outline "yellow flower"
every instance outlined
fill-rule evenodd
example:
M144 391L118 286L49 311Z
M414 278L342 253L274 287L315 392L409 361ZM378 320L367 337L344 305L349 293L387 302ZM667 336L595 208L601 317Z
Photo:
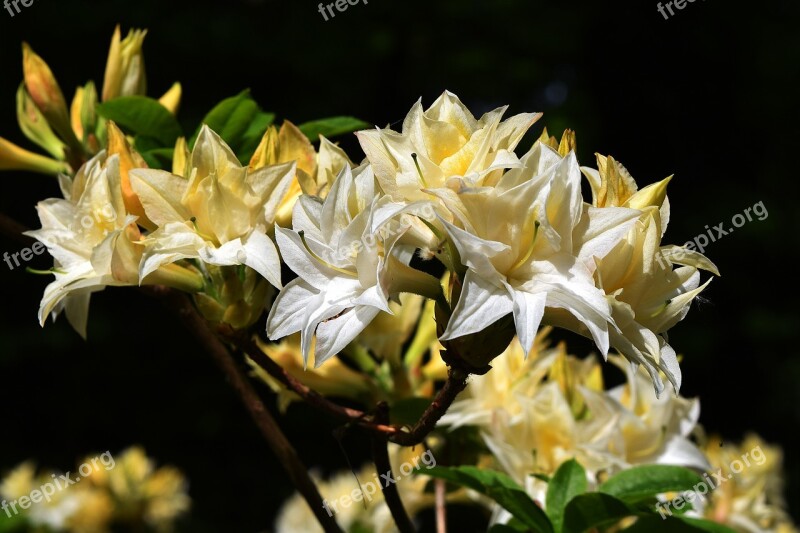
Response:
M256 342L262 351L291 375L305 385L325 396L363 400L372 392L372 388L366 376L352 370L338 358L331 359L326 365L305 369L304 364L299 332L286 337L279 343L266 343L256 337ZM290 403L300 399L295 393L291 392L273 378L251 359L247 358L254 375L266 383L278 396L278 403L281 411L285 411Z
M733 444L716 437L709 438L704 450L708 457L713 473L722 468L723 475L728 478L711 492L703 510L705 517L743 532L752 533L789 533L798 531L788 514L783 494L784 482L782 477L783 461L783 452L779 447L768 445L758 435L748 434L742 443Z
M250 170L255 170L271 165L296 161L296 175L276 211L275 219L280 227L291 227L292 211L297 200L303 193L324 198L340 171L347 165L354 166L343 150L320 135L320 149L318 154L305 135L295 125L285 120L279 130L272 125L267 129L249 164Z

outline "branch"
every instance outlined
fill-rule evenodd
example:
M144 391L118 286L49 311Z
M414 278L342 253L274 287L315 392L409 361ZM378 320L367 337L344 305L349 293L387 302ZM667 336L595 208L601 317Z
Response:
M324 397L295 378L263 352L251 338L228 331L225 335L228 340L239 347L257 364L265 371L312 406L347 422L364 428L374 433L384 435L391 442L409 447L419 445L435 427L440 418L444 415L459 393L464 390L469 372L458 368L450 367L447 381L417 423L409 431L396 426L387 425L385 421L378 421L375 416L358 410L341 406Z
M141 289L157 298L180 319L212 356L220 368L225 374L273 451L285 469L293 483L304 498L326 533L343 533L335 521L323 508L323 501L314 483L296 451L283 433L275 420L266 408L248 379L238 366L228 350L216 335L212 332L204 318L200 316L188 298L184 294L165 287L154 286Z
M393 474L388 451L388 441L386 437L373 432L372 439L372 447L373 459L378 475L387 476L391 482L381 483L381 486L385 501L400 533L414 533L416 530L401 500ZM381 402L376 409L375 418L377 422L387 423L389 418L388 406L385 402Z

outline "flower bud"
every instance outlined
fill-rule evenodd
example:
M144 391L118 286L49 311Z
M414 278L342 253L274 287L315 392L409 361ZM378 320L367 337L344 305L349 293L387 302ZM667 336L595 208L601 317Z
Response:
M113 35L108 57L101 100L105 101L122 96L143 95L146 91L146 80L142 47L147 30L130 30L125 39L121 40L120 28L117 24Z
M52 175L69 172L70 167L67 163L50 158L28 151L1 137L0 138L0 170L21 170L35 172Z
M23 43L23 63L24 83L28 93L33 101L52 128L66 144L74 147L79 145L70 124L69 115L63 94L52 72L44 60L33 51L27 43Z
M53 132L46 120L33 101L25 88L24 84L21 84L17 92L17 117L20 128L27 138L45 150L57 159L62 160L65 158L65 146Z

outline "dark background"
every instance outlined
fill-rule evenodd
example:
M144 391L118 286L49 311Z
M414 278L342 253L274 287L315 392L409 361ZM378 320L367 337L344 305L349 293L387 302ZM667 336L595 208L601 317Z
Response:
M702 397L702 422L708 430L735 441L750 429L785 448L788 502L800 502L800 435L797 279L797 104L800 4L793 2L694 2L665 21L652 2L599 2L374 0L353 6L326 23L312 1L108 2L38 0L15 18L0 10L0 135L30 148L16 126L14 94L21 77L20 41L26 40L49 62L68 98L89 78L101 85L113 24L150 28L145 47L150 96L159 96L177 79L184 85L181 121L189 132L213 104L248 87L264 108L297 122L341 113L383 125L400 121L419 96L429 105L445 88L457 93L476 115L506 103L512 112L545 111L532 131L577 129L580 162L594 166L594 152L615 155L642 185L676 174L669 188L673 216L665 242L680 244L762 200L770 215L765 221L752 221L706 249L723 273L670 335L671 344L683 355L684 395ZM88 452L120 449L137 442L161 462L177 465L189 476L194 507L186 531L262 531L270 529L276 509L293 489L215 366L168 314L134 290L111 289L93 297L88 342L82 341L63 320L40 329L35 318L45 279L0 265L0 472L32 457L49 467L67 469ZM294 406L282 421L305 461L328 470L346 467L331 431L334 425L302 406ZM36 175L1 173L0 210L36 228L35 202L59 194L54 180ZM355 461L364 454L364 446L353 437L344 444ZM363 156L350 137L343 143L356 161ZM19 251L19 244L0 237L0 251ZM43 256L33 266L49 268Z

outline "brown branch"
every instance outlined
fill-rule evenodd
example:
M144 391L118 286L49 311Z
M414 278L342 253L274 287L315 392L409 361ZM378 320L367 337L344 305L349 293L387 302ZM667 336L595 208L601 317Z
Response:
M385 435L372 433L372 453L377 472L386 482L380 482L385 501L400 533L414 533L416 530L406 510L400 497L392 470L388 449L388 441ZM376 408L375 419L377 423L386 423L389 419L388 405L384 402L380 402Z
M417 423L409 430L379 422L373 415L354 409L343 407L327 399L298 380L265 354L251 338L235 334L228 330L225 336L229 341L238 346L257 364L265 371L312 406L347 422L364 428L378 434L382 434L391 442L409 447L419 445L434 428L458 395L466 386L467 372L458 368L450 367L447 381Z
M188 297L181 293L165 287L154 286L143 288L145 292L154 296L179 318L212 356L237 393L272 450L288 474L294 485L305 499L314 514L326 533L342 533L334 518L324 510L322 498L301 459L261 400L250 382L219 338L212 332L205 319L198 314Z

